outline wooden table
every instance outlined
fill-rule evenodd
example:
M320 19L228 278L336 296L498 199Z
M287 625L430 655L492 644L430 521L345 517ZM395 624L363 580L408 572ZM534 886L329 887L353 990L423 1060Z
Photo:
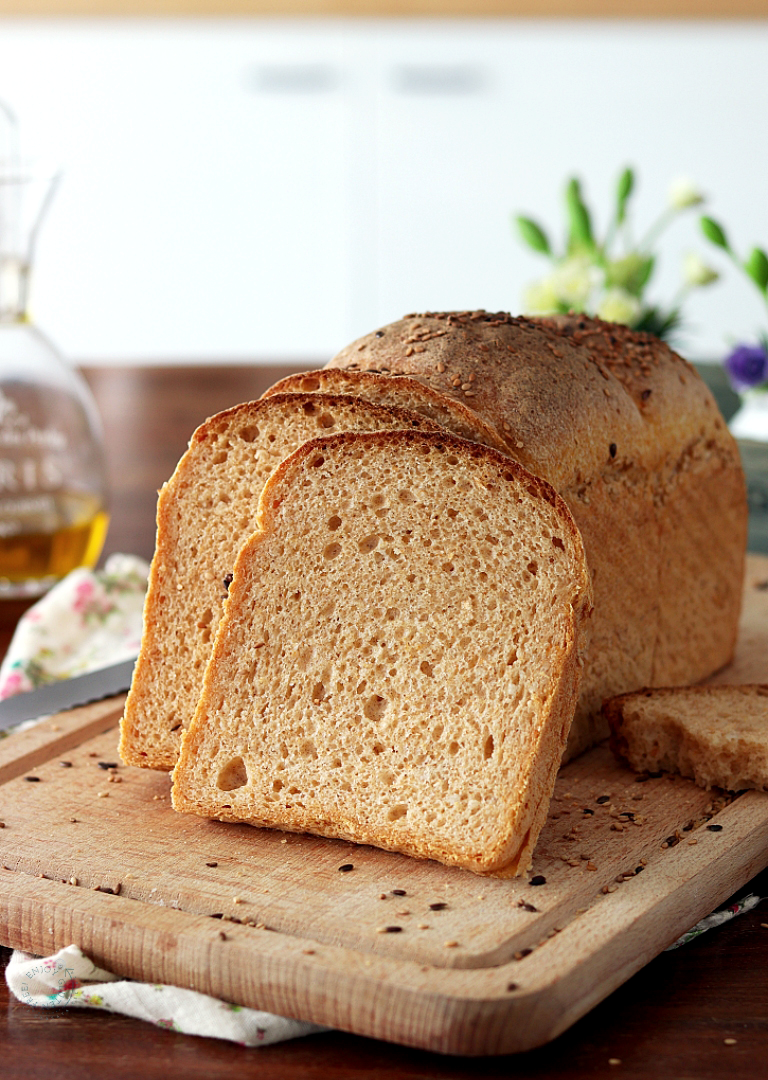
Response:
M96 1077L120 1080L262 1075L277 1080L319 1077L340 1080L364 1075L369 1080L415 1080L421 1078L508 1077L584 1078L621 1077L679 1080L765 1077L768 1072L768 902L676 951L659 957L551 1045L516 1057L471 1061L447 1058L335 1032L255 1050L170 1033L124 1017L71 1010L35 1010L11 999L4 983L0 987L0 1063L6 1080L25 1080ZM150 558L153 549L155 492L172 471L194 427L211 412L257 396L291 367L240 367L92 368L86 373L100 405L107 433L113 516L105 553L127 550ZM0 614L0 652L5 649L20 609L9 604ZM743 889L768 897L768 870Z

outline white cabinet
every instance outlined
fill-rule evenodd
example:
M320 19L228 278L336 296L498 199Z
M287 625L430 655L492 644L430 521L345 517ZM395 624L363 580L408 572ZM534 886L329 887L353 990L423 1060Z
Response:
M638 166L638 225L645 226L663 204L670 179L686 172L713 196L711 212L725 221L738 249L768 242L768 77L766 24L392 20L234 20L0 21L0 97L14 105L29 141L65 164L65 177L41 234L32 305L39 322L71 357L81 361L272 360L322 361L353 337L411 310L458 307L517 308L523 285L542 270L535 257L521 249L510 229L511 213L525 210L558 231L562 226L561 191L567 174L577 171L603 222L615 177L627 162ZM745 337L767 319L747 285L733 274L690 306L689 353L718 355L728 333ZM665 241L659 281L667 298L676 289L679 260L691 247L717 260L696 235L694 214Z

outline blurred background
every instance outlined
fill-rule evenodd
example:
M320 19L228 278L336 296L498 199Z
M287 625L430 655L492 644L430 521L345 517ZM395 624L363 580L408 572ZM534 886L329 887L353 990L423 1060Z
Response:
M176 3L178 18L119 17L150 5L103 4L110 17L98 18L102 4L72 4L79 17L53 18L46 10L67 11L67 4L0 3L0 95L17 113L25 151L64 167L63 179L39 237L31 299L31 317L76 364L323 362L351 339L413 310L480 307L519 311L524 288L547 268L512 232L512 214L526 213L562 232L564 181L577 173L601 228L609 215L616 179L625 165L635 166L638 184L633 209L640 232L663 208L671 181L685 175L707 196L706 211L727 224L734 246L768 245L768 20L710 17L730 12L759 15L763 2L678 4L677 17L594 18L595 5L556 4L562 18L454 17L407 17L409 7L392 4L396 17L265 17L257 4L231 3L232 16L200 17L207 5ZM691 359L720 360L732 342L753 337L766 321L760 298L700 235L697 210L681 217L665 236L651 293L667 299L677 290L684 255L697 251L725 274L720 282L691 296L677 344Z

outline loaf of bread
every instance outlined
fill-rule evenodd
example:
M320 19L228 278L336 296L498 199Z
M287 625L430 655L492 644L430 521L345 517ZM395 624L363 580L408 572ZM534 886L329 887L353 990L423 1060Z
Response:
M342 350L323 373L309 373L280 388L338 389L372 400L401 402L449 427L460 416L463 435L492 445L493 439L472 428L471 415L497 435L507 454L553 485L568 505L583 537L595 591L590 650L566 759L608 735L600 707L604 698L641 687L699 682L727 663L733 653L740 611L747 522L745 485L738 450L708 389L692 367L653 336L580 316L535 320L479 311L414 315L369 334ZM342 370L346 381L339 385L336 370Z
M707 789L714 786L736 791L749 788L768 789L768 685L718 685L702 687L648 689L614 698L605 703L604 712L611 731L611 746L617 757L639 772L673 771L694 779L698 785Z
M578 693L591 590L581 537L565 504L550 486L495 450L444 433L390 432L335 435L305 443L272 473L261 495L257 533L241 548L197 711L184 740L173 778L173 806L182 812L352 840L479 871L524 872L544 821Z
M212 417L197 429L171 480L161 489L157 514L157 539L146 602L142 643L121 726L120 754L127 764L169 770L176 764L181 733L193 717L227 590L227 583L240 547L255 529L259 497L266 480L277 465L305 441L324 433L349 430L370 431L395 428L429 430L437 427L429 420L400 409L383 407L355 398L334 395L290 394L241 405Z

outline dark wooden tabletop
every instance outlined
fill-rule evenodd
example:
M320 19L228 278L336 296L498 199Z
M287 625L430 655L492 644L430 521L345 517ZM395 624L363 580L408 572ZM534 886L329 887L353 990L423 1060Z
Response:
M678 950L662 954L553 1043L520 1056L470 1061L443 1057L334 1031L253 1051L216 1040L179 1035L124 1017L81 1010L39 1010L17 1003L0 984L0 1074L8 1080L61 1080L70 1077L116 1080L167 1080L257 1075L277 1080L321 1077L325 1080L414 1080L422 1078L515 1077L554 1080L599 1080L603 1077L670 1080L749 1080L768 1077L768 901ZM197 423L222 408L259 396L267 386L293 369L285 367L195 367L92 368L86 372L104 418L112 496L112 521L105 552L123 551L152 556L156 491L172 471ZM0 654L5 648L20 609L7 604L0 614ZM768 870L742 891L768 896ZM0 948L3 966L9 952Z

